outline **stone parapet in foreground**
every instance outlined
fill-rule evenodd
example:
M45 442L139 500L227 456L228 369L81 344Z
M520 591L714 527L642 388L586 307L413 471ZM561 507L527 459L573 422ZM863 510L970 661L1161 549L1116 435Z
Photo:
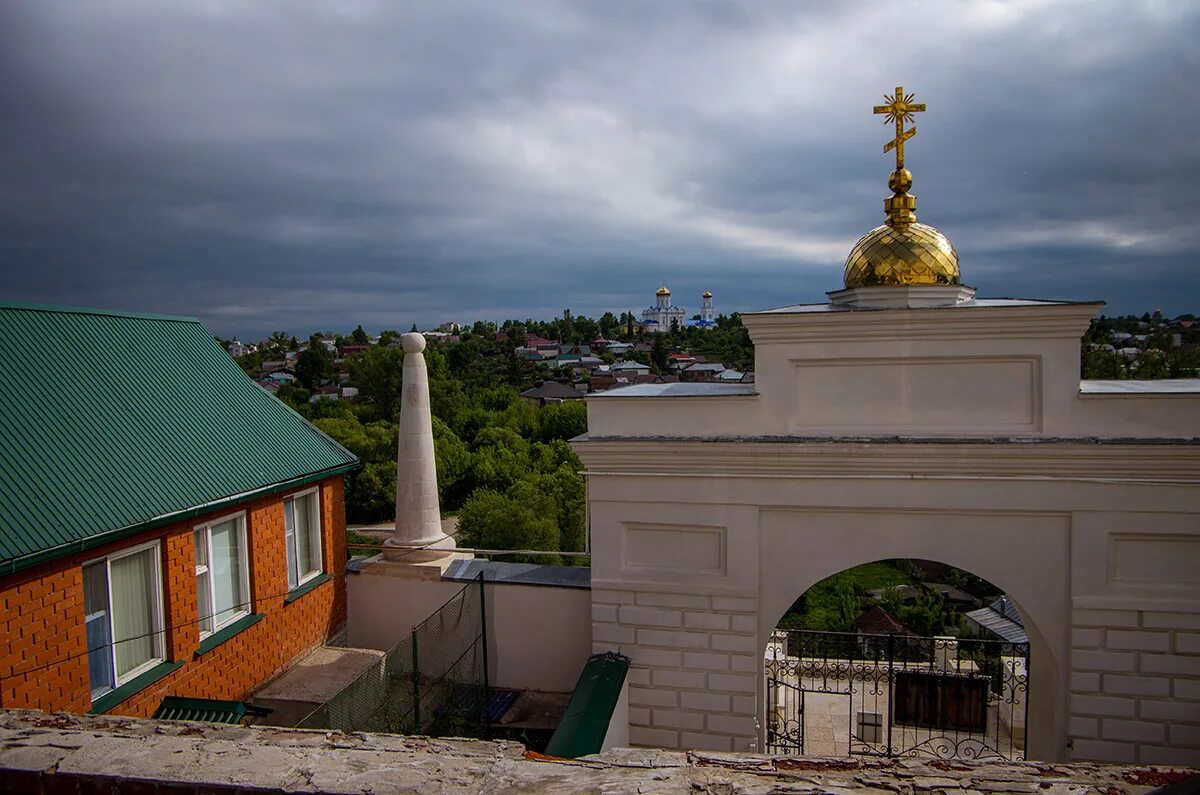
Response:
M536 759L516 743L297 730L3 710L0 714L0 792L23 792L252 793L299 792L358 793L693 793L835 793L839 795L921 795L928 793L1061 795L1139 795L1200 771L1087 764L992 763L880 758L824 759L629 749L619 749L578 761Z

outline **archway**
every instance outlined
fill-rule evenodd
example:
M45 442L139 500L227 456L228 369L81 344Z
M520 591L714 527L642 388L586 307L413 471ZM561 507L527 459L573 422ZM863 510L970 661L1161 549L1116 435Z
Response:
M779 620L764 653L765 694L763 723L767 753L813 756L925 756L966 759L986 757L1025 758L1030 645L1019 610L999 587L973 574L935 561L894 559L866 563L829 576L807 589Z
M935 561L967 571L997 586L1021 615L1029 641L1029 666L1027 672L1025 757L1032 759L1059 759L1065 731L1065 665L1069 633L1069 559L1066 534L1057 531L1057 517L1016 517L993 513L930 514L923 512L771 512L762 514L759 568L759 649L767 649L776 626L800 594L831 575L877 560L912 559ZM759 685L759 705L766 705L766 677ZM760 728L759 747L766 747L766 723Z

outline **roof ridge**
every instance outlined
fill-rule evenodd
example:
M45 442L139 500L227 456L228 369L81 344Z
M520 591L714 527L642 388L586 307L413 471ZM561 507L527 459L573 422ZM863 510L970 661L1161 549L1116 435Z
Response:
M104 309L74 306L15 301L0 301L0 310L9 309L67 314L75 314L107 316L140 319L201 324L198 318L186 316Z

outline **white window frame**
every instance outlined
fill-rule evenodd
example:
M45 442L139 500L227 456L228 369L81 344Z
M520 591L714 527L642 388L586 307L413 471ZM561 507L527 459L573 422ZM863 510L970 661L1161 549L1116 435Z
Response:
M193 545L196 532L203 532L205 541L206 563L203 567L208 575L208 603L211 610L215 610L215 585L211 567L213 559L211 537L211 527L236 519L239 544L243 557L239 562L241 591L245 598L242 604L243 608L219 623L213 622L212 630L203 630L201 622L205 616L200 615L199 581L202 565L196 564L195 570L197 593L197 615L200 640L204 640L232 623L252 614L253 602L249 582L250 554L247 531L247 518L245 510L222 516L193 527ZM215 611L207 617L215 619Z
M284 517L285 562L289 591L296 589L324 573L324 552L321 504L321 489L317 486L288 495L283 501ZM306 496L316 494L314 511L309 514L315 518L315 528L311 528L314 535L312 541L314 552L314 558L319 564L316 569L301 577L299 570L298 547L292 547L295 551L289 557L287 547L294 544L295 515L292 506L295 500L308 497ZM295 560L297 568L294 581L290 560ZM288 512L292 510L290 523L294 531L288 531Z
M109 642L107 650L113 679L112 688L100 691L91 691L91 700L94 701L113 691L165 661L165 625L162 576L161 539L154 540L104 556L84 561L81 570L89 566L103 562L105 566L106 608ZM114 638L111 578L111 562L143 552L149 549L154 549L152 573L154 582L154 609L152 635L152 650L155 656L123 675L118 677L115 655L116 644L129 638Z

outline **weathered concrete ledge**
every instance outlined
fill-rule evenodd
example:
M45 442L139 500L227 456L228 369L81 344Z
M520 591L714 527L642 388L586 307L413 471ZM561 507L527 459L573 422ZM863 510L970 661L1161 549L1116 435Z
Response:
M923 795L930 792L957 795L1137 795L1196 774L1200 771L1084 764L1001 763L859 758L845 760L623 749L571 762L533 759L513 743L296 730L0 710L0 792L259 793L310 792L347 793L696 793L788 793L849 795Z

